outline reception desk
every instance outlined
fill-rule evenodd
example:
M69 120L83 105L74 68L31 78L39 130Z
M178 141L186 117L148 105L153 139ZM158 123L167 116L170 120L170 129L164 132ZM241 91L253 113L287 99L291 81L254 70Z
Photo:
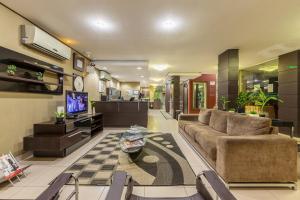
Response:
M142 126L147 127L148 119L148 102L132 101L134 102L126 101L107 101L109 102L102 101L99 101L95 102L95 109L96 113L103 113L103 123L104 127L129 127L133 125L138 125Z

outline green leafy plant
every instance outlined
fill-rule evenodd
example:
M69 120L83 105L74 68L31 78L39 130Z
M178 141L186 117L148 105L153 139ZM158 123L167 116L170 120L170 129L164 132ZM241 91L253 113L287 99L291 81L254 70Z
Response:
M65 113L63 112L55 112L56 119L57 118L64 118L65 117Z
M231 108L227 111L232 112L234 112L237 111L233 108Z
M36 75L35 73L37 80L43 81L43 73L41 72L36 72Z
M6 71L8 75L14 76L17 70L17 67L14 65L9 65L8 64L7 69Z
M226 110L227 104L231 102L224 96L221 96L219 102L220 100L221 106L222 104L222 109L225 110Z
M255 105L260 107L260 112L262 113L264 112L264 108L271 100L276 101L283 103L283 102L277 95L269 94L265 93L260 87L257 91L251 94L251 98L254 102Z
M94 100L89 99L89 101L91 108L94 108L96 103Z
M251 93L249 92L240 92L236 100L236 104L238 108L243 108L248 104L249 104L251 100L250 97Z
M249 115L250 114L253 114L254 115L258 113L255 111L250 111Z
M163 90L161 86L157 86L155 89L154 94L154 100L160 100L161 99L161 95Z

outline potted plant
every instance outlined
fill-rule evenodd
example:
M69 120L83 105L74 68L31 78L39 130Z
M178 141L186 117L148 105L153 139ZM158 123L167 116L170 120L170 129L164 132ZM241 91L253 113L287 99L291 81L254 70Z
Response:
M251 112L247 114L250 116L257 116L257 112L255 111L249 111Z
M154 99L153 108L156 109L161 109L161 99L162 87L159 87L159 86L155 88L154 95Z
M9 76L14 76L17 70L17 67L14 65L9 65L8 64L7 69L6 71Z
M280 102L282 103L283 101L276 95L266 94L260 87L259 90L258 90L252 94L252 95L254 102L255 105L260 107L260 111L259 116L261 117L265 117L266 115L264 109L265 107L271 100Z
M238 113L245 113L245 107L250 101L250 97L248 97L252 94L248 92L240 92L236 100L237 110Z
M43 81L43 73L41 72L36 72L35 76L36 74L36 79L40 81Z
M220 101L220 102L222 106L222 110L225 111L226 111L227 105L227 104L231 102L224 96L221 96Z
M92 114L96 113L95 112L95 103L97 103L93 100L90 100L89 98L89 102L92 110Z
M65 117L65 113L63 112L55 112L56 120L56 124L64 124L65 120L64 121Z
M234 113L236 110L233 108L231 108L227 111L230 112Z

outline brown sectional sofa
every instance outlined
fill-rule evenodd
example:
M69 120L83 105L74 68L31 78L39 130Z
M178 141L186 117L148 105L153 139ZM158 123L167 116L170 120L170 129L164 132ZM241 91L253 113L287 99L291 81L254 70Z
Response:
M280 136L275 128L271 127L271 120L267 118L254 117L216 110L202 110L199 115L191 115L185 114L179 116L179 131L189 142L205 159L218 173L227 183L289 183L297 181L297 142L287 137Z

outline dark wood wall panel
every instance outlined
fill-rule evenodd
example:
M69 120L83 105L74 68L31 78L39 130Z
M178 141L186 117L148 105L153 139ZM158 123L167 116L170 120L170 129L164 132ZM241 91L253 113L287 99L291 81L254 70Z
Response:
M300 136L300 122L299 124L300 116L299 112L300 110L300 97L299 99L300 91L300 71L299 67L300 63L300 50L292 52L279 56L279 60L278 77L279 85L278 92L279 96L285 103L279 103L279 111L278 111L280 119L289 121L293 121L295 126L295 136ZM288 133L289 130L285 129L280 129L281 132L289 134Z
M230 102L228 107L230 108L235 107L235 101L238 95L238 81L239 59L239 53L238 49L229 49L219 55L218 60L218 98L219 100L221 96L225 96ZM220 109L221 105L220 102L218 102L218 106Z

